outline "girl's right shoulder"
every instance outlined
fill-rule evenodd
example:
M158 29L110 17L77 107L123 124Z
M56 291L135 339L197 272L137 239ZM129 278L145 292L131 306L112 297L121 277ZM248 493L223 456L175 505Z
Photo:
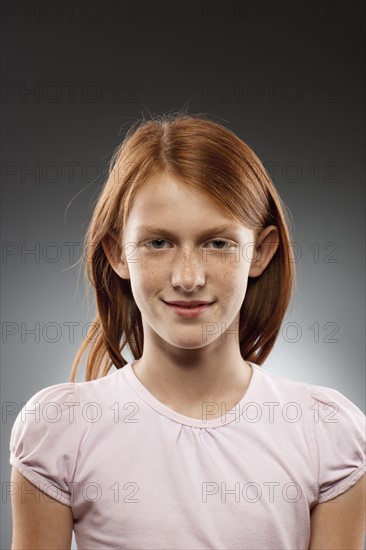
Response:
M79 404L77 383L65 382L46 387L33 394L22 406L19 411L12 427L10 439L10 463L31 482L53 498L65 504L70 504L70 486L77 456L77 409Z

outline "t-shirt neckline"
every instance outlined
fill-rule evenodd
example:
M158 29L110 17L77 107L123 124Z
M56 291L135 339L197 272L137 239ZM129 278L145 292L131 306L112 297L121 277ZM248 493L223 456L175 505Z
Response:
M243 412L243 407L252 401L256 394L262 379L262 371L260 366L250 361L245 361L252 367L252 375L247 390L241 399L232 409L227 411L223 408L223 415L219 418L202 420L184 415L172 409L163 403L152 394L144 385L137 376L132 367L136 360L133 360L125 365L122 370L126 380L132 388L140 397L144 401L159 413L172 420L181 424L201 428L213 428L225 425L237 419Z

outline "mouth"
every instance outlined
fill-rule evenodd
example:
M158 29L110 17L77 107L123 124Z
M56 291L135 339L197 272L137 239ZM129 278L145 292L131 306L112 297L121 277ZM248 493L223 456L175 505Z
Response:
M170 305L174 305L184 307L195 307L207 305L210 305L214 302L197 300L193 301L166 301L162 300L166 303Z
M163 302L175 313L183 317L189 318L198 316L202 314L211 307L214 302L207 302L203 303L195 304L180 305L175 302L171 303L167 302Z

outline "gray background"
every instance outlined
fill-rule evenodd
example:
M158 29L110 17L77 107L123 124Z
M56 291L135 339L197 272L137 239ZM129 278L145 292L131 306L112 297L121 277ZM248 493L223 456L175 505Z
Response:
M295 2L105 1L75 2L68 8L63 1L37 2L2 2L2 310L2 357L1 386L3 409L11 403L16 410L39 389L67 380L73 360L96 309L84 299L83 277L78 268L82 241L97 192L104 181L111 154L122 139L127 125L145 113L158 114L187 106L189 113L203 112L232 129L255 150L269 170L293 220L291 229L297 252L297 293L283 323L283 330L263 368L292 379L337 388L365 412L364 232L365 228L364 163L364 1ZM8 445L15 414L3 415L1 455L2 503L1 549L11 548L11 506L6 491L10 475Z

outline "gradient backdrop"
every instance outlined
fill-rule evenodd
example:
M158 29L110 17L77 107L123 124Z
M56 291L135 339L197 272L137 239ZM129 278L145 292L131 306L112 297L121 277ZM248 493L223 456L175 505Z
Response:
M131 122L138 118L187 107L189 113L203 112L234 131L256 151L270 172L292 218L292 234L297 256L297 293L283 323L283 330L263 368L295 380L337 388L365 412L365 205L364 28L365 4L361 1L304 2L300 1L97 1L2 1L1 5L2 39L1 107L2 111L2 363L1 380L2 402L2 512L1 549L10 549L11 539L9 436L17 411L32 394L46 386L67 381L73 359L96 309L84 299L84 282L78 268L82 241L96 196L105 178L110 158Z

